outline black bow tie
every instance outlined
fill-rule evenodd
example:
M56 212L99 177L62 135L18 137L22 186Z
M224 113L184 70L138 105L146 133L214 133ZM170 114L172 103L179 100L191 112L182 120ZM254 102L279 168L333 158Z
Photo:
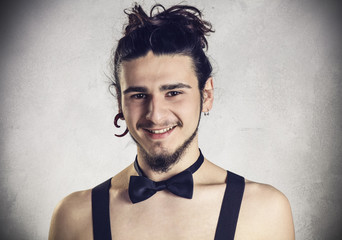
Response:
M195 163L185 170L167 180L163 181L156 182L149 179L145 175L138 164L137 157L134 163L134 167L140 176L131 176L129 184L129 196L132 202L133 203L137 203L145 200L149 198L154 195L158 191L164 190L166 189L176 195L182 197L186 198L191 199L193 194L193 179L192 174L197 171L202 164L205 159L200 151L200 155Z

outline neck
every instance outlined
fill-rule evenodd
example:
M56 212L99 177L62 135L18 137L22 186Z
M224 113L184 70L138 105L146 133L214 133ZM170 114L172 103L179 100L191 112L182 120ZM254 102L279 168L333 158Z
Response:
M174 165L170 166L170 169L166 172L157 172L152 170L149 166L138 148L138 153L137 157L139 165L141 169L148 178L154 181L161 181L166 180L175 175L183 171L192 165L198 158L200 154L198 147L197 139L194 139L194 140L183 153L178 161Z

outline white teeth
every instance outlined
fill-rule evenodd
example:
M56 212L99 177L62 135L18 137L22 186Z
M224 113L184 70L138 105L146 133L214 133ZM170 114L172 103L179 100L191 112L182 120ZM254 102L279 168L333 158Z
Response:
M176 126L173 126L171 127L159 130L147 130L150 132L156 134L161 134L166 132L174 128Z

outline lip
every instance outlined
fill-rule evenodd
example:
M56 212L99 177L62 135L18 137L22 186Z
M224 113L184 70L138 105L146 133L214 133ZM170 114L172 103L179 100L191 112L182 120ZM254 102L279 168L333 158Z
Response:
M143 129L144 131L150 138L155 139L163 139L169 136L177 126L177 125L169 127L160 129Z

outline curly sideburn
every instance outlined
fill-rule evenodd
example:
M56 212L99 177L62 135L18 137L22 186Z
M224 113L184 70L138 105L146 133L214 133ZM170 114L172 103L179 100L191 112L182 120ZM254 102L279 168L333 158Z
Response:
M144 56L151 50L155 55L176 54L186 55L192 58L194 68L198 81L199 90L202 91L207 80L212 75L212 67L209 60L204 51L208 49L208 43L206 39L210 32L214 32L210 23L202 19L202 12L193 6L183 5L176 5L166 9L160 4L153 5L149 17L145 12L140 5L136 4L132 9L123 11L128 15L128 23L124 31L124 35L119 41L114 56L114 80L113 84L116 89L119 106L121 105L121 88L119 79L121 64L124 61L129 61Z

